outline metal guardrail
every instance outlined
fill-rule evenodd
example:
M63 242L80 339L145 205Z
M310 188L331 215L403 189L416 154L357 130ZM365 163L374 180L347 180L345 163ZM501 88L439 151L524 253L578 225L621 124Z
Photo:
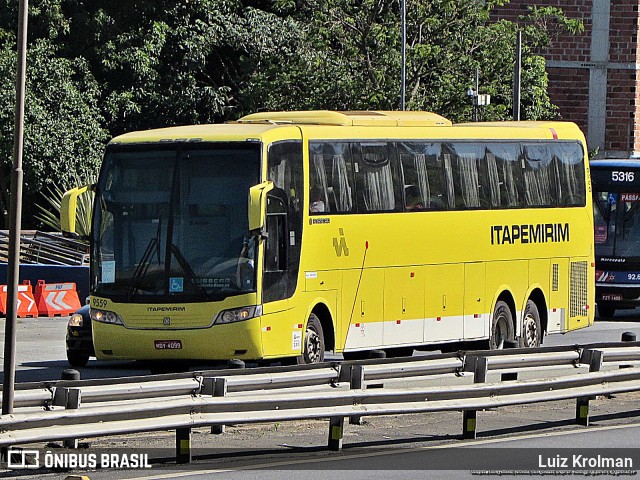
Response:
M88 265L89 261L89 244L49 233L36 231L25 231L20 236L20 263L27 264L70 265ZM8 262L8 251L9 237L7 231L0 231L0 262Z
M237 424L326 418L330 419L328 447L334 450L341 449L344 417L349 417L353 423L363 416L463 410L463 438L476 438L476 411L488 408L576 398L576 422L587 425L589 401L593 396L640 390L640 367L629 367L629 363L640 363L640 342L567 347L466 352L399 359L384 359L314 366L247 370L242 371L224 370L116 379L48 382L44 384L18 384L15 394L15 410L13 414L0 417L0 447L33 442L64 440L66 445L78 438L175 429L177 439L190 440L191 428L212 425L212 430L221 433L225 424ZM365 388L375 382L378 387L380 381L464 374L473 374L474 384L415 388ZM520 371L551 366L572 368L571 374L539 379L487 382L487 372ZM191 460L190 442L177 441L176 458L182 463ZM606 365L628 367L600 371Z

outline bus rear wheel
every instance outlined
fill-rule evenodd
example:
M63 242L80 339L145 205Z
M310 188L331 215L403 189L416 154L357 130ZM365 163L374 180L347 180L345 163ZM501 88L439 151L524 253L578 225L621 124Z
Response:
M522 330L519 339L519 347L539 347L541 342L541 323L538 309L536 305L532 300L528 300L526 305L522 323Z
M304 338L303 354L301 363L307 364L320 363L324 361L325 345L323 331L321 323L318 317L312 312L308 320Z
M495 307L492 319L490 336L489 341L489 347L491 350L502 349L504 348L505 341L514 339L514 329L512 313L508 305L503 301L498 301Z

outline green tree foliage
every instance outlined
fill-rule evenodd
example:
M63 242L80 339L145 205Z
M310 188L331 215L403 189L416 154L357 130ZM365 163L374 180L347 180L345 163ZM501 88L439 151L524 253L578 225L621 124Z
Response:
M27 76L27 93L25 113L23 170L24 174L23 201L23 224L29 227L33 226L34 204L45 187L57 183L69 183L74 176L96 171L107 134L98 104L99 88L89 71L87 63L82 58L70 59L59 57L57 50L50 39L38 39L29 46ZM12 170L13 138L15 107L15 80L16 64L15 39L0 43L0 205L5 217L9 207L9 184Z
M75 175L95 174L106 138L128 131L173 125L225 121L256 110L297 109L399 109L400 102L401 39L400 34L400 0L108 0L31 0L29 23L29 54L25 157L25 197L29 206L45 185L65 185ZM476 67L480 73L480 92L492 94L492 104L483 111L484 119L509 119L517 24L495 18L492 11L509 0L407 0L407 108L434 111L459 122L471 119L471 107L465 93L474 82ZM580 31L581 22L566 19L558 8L536 7L523 24L525 47L523 59L523 117L530 119L552 118L558 114L548 98L544 59L537 54L559 31ZM0 0L0 208L7 209L8 175L11 162L15 89L15 40L18 0Z
M255 69L241 94L247 111L263 108L396 109L400 106L401 63L400 2L380 0L337 0L303 1L279 0L278 6L282 14L295 19L300 26L299 33L287 37L286 48L276 49L272 57L262 59L263 68ZM512 91L517 25L512 22L491 18L493 8L507 4L508 0L437 0L407 1L407 70L406 103L408 109L435 111L457 121L468 121L471 117L471 105L464 92L474 84L476 68L480 71L480 92L492 94L492 105L484 109L484 118L490 120L509 119L512 111ZM552 118L558 114L547 96L547 78L544 59L535 53L547 45L553 33L559 30L580 31L582 22L567 20L557 8L531 8L531 15L524 20L523 91L522 98L524 117L528 119Z

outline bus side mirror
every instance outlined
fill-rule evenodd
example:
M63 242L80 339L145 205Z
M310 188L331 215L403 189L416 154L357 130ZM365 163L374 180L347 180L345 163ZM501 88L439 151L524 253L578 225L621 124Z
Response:
M266 181L250 188L249 193L248 223L250 232L262 232L265 226L267 198L267 193L273 189L274 185L272 181Z
M84 185L65 192L61 200L60 211L60 224L63 235L69 237L77 237L76 228L76 218L78 206L78 197L83 194L89 191L94 191L96 185Z

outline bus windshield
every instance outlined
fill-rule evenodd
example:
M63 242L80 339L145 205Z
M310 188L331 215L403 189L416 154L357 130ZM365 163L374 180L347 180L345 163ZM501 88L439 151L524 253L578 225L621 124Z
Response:
M631 193L600 191L594 191L594 214L596 254L600 256L631 257L640 257L640 193Z
M158 301L158 297L170 297L174 301L200 301L255 291L255 241L248 233L248 189L260 181L260 146L234 143L202 144L196 146L179 145L112 146L107 150L97 190L93 232L92 278L94 294L108 297L116 301Z

